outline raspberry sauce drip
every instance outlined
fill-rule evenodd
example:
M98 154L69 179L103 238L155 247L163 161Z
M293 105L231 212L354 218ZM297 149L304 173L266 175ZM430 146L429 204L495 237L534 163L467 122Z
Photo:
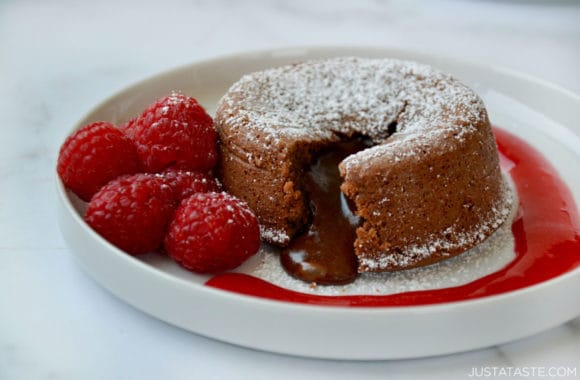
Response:
M474 299L503 293L523 288L549 280L580 266L580 218L572 195L551 164L538 152L522 140L507 132L495 127L494 131L503 167L511 176L516 187L520 202L518 214L512 224L512 230L515 240L515 259L503 269L467 284L450 288L385 295L322 296L301 293L282 288L246 274L229 273L216 276L207 281L208 286L239 293L275 300L318 305L363 307L410 306L442 303Z
M356 236L355 230L358 224L341 195L340 186L342 182L338 168L339 163L346 157L367 147L364 141L358 140L338 143L329 151L319 156L311 166L304 179L305 191L309 196L312 219L307 231L298 236L281 252L280 261L284 269L291 275L304 281L323 285L336 284L344 284L354 281L357 275L357 260L353 246Z

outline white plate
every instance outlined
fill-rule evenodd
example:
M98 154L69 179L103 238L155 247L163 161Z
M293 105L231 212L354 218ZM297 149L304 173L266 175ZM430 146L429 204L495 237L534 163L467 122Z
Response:
M204 286L205 277L185 272L164 258L151 256L143 260L129 256L111 245L86 226L78 208L58 179L59 222L64 236L86 271L100 284L131 305L162 320L196 333L235 344L275 352L323 358L346 359L390 359L420 357L465 351L511 341L558 325L580 314L580 303L575 295L580 291L580 268L543 283L519 290L474 300L425 306L357 308L302 305L240 295ZM580 204L580 175L575 164L580 162L580 97L553 85L504 69L447 58L397 50L362 48L301 48L242 54L201 62L166 72L141 82L117 94L90 112L75 128L97 120L106 120L119 123L138 113L154 99L177 89L195 97L212 113L220 96L244 73L306 59L342 56L387 57L415 60L433 65L458 77L477 91L484 99L493 122L523 138L550 159L572 191L577 204Z

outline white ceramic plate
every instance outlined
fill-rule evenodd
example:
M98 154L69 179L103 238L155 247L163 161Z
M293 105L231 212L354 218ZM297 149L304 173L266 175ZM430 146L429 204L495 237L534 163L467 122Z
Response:
M263 350L312 357L342 359L390 359L420 357L465 351L506 342L533 334L560 324L580 314L580 303L575 295L580 291L580 268L543 283L508 293L473 300L425 306L357 308L318 306L281 302L241 295L204 286L207 277L185 272L164 258L155 256L137 259L115 248L86 226L79 212L80 207L58 181L59 221L63 234L86 271L98 282L114 294L140 310L184 329L223 341ZM197 63L166 72L141 82L117 94L90 112L75 128L97 120L107 120L119 123L138 113L154 99L177 89L194 96L213 114L218 98L244 73L306 59L342 56L387 57L414 60L433 65L458 77L473 88L484 98L492 121L523 138L550 159L572 191L577 204L580 204L580 174L577 169L580 156L580 97L553 85L504 69L446 58L396 50L361 48L297 48L235 55Z

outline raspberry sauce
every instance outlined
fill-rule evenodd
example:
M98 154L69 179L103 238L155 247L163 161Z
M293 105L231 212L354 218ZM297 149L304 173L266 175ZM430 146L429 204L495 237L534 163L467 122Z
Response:
M238 293L275 300L315 305L363 307L408 306L433 304L474 299L503 293L523 288L549 280L580 266L580 219L572 194L550 163L538 152L521 139L496 127L494 132L504 170L508 171L516 187L520 202L518 214L512 224L512 230L515 240L515 259L501 270L464 285L449 288L384 295L321 296L301 293L279 287L249 275L237 273L228 273L215 276L205 283L209 286Z

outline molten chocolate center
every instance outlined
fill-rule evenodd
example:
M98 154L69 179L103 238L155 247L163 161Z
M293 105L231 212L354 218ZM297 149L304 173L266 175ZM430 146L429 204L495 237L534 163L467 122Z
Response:
M340 191L341 179L337 165L346 157L369 146L362 140L358 139L334 145L332 150L319 156L311 166L304 179L305 190L309 195L312 221L307 230L292 241L281 253L280 259L283 267L291 275L302 280L319 284L344 284L354 281L357 275L357 259L354 253L355 230L358 225L358 220L351 212L346 199Z

